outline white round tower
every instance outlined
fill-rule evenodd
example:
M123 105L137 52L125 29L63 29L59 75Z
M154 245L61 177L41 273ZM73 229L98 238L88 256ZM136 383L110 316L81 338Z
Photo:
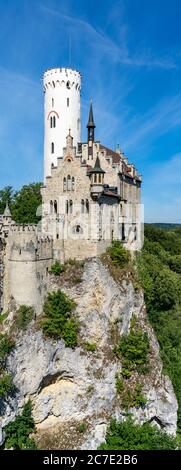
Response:
M70 128L73 139L73 144L75 147L80 140L81 123L80 122L80 100L81 76L78 71L67 68L56 68L47 70L44 74L44 92L45 96L44 103L44 179L51 174L51 167L57 165L57 157L63 157L63 149L66 144L66 139Z

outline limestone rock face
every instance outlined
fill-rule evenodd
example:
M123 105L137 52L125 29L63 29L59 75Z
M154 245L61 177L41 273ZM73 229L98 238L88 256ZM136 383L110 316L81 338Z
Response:
M115 381L116 372L121 369L121 364L112 352L115 334L120 335L129 331L130 323L133 314L138 318L143 330L148 332L151 345L151 353L150 357L151 369L150 373L144 376L144 386L143 391L148 401L144 408L132 408L131 411L138 422L152 421L172 434L176 433L177 403L170 380L162 374L162 365L159 355L159 348L153 332L147 321L142 292L136 292L131 282L127 280L118 285L111 276L108 270L98 258L86 262L82 282L72 287L60 286L77 304L76 312L80 323L80 342L82 346L72 349L65 347L63 340L56 341L43 338L42 331L37 329L36 324L31 325L28 331L19 335L16 344L16 348L8 358L8 369L13 375L16 392L15 396L10 398L2 407L1 429L20 412L26 400L30 398L33 405L33 414L37 429L36 439L40 448L79 449L96 449L105 437L107 424L113 416L124 420L125 413L116 392ZM87 352L84 347L84 342L95 343L97 347L95 352ZM57 285L52 278L52 291L57 289ZM83 422L85 426L85 431L81 433L80 426Z

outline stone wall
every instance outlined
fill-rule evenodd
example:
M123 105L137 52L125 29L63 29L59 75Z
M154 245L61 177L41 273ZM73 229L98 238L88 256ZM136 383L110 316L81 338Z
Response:
M41 309L44 298L48 290L48 269L51 267L53 258L53 246L51 238L38 236L35 227L27 226L13 226L9 233L7 240L5 259L4 284L3 288L4 294L4 299L3 304L4 310L8 309L11 299L15 300L17 306L23 304L33 306L38 313L41 312Z

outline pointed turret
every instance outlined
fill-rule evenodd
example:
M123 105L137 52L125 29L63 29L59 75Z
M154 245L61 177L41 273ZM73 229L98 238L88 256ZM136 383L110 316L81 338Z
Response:
M93 115L92 100L91 101L90 105L89 116L87 126L87 128L94 128L96 127L94 121Z
M103 192L104 177L105 171L101 168L100 161L98 154L97 155L94 167L90 170L89 169L89 174L91 178L91 195L94 197L99 197L97 196Z
M4 211L3 216L7 218L12 218L11 212L9 207L8 202L6 202L6 206Z
M95 126L93 114L92 101L92 99L90 105L89 116L87 125L88 133L88 159L90 155L93 156L93 150L94 134L94 130L96 126Z

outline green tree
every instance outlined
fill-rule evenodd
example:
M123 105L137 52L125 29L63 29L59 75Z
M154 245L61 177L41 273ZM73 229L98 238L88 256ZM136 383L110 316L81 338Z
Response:
M149 423L146 423L142 425L134 423L133 419L129 416L125 421L120 421L112 420L106 434L106 441L98 449L105 450L175 450L177 447L177 443L175 438L160 430L154 426Z
M122 268L130 261L130 255L129 251L125 249L120 241L115 241L117 240L113 241L111 246L107 248L107 252L109 255L111 259L113 264Z
M78 325L75 317L72 317L71 314L76 305L74 301L68 297L65 293L60 290L53 293L49 293L47 298L44 304L44 310L45 318L42 323L43 331L46 335L51 336L55 338L63 338L67 347L75 347L77 344L77 337Z
M0 214L4 214L3 213L5 209L6 204L7 202L10 208L11 208L13 202L14 192L12 187L11 186L7 186L0 190Z
M36 449L36 445L34 440L29 437L30 433L32 433L35 429L34 420L32 416L32 406L29 400L24 406L23 411L21 415L17 416L15 420L7 424L4 429L5 433L5 443L4 445L7 449L12 448L15 450Z
M12 207L12 215L14 220L18 223L31 223L35 224L41 219L36 214L38 207L42 205L42 200L40 192L41 183L33 183L28 185L24 185L19 191L15 193L14 199L14 203Z

